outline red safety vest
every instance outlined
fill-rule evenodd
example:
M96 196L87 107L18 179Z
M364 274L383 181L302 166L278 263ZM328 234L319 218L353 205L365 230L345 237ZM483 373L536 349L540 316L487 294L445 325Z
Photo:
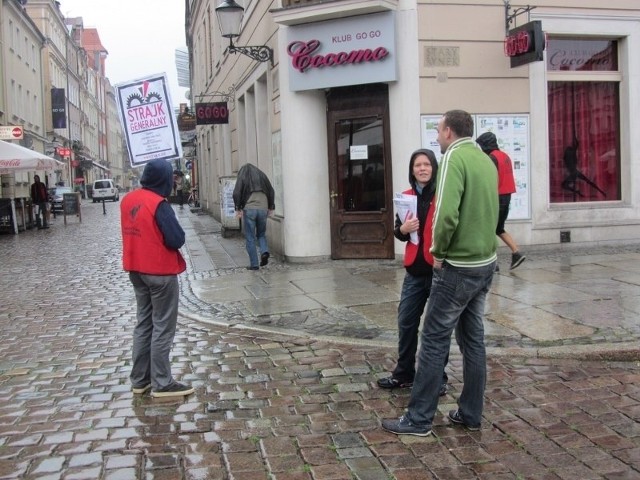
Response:
M499 195L512 194L516 192L516 187L514 178L512 162L509 156L504 152L499 150L495 150L489 153L497 160L498 176L498 191Z
M427 216L423 230L423 255L426 261L429 265L433 265L433 257L430 251L432 240L432 232L433 218L435 210L435 195L432 199L427 212ZM403 263L405 267L411 266L415 260L417 256L419 246L407 240L405 247L404 261ZM404 194L413 195L417 195L412 188L403 192Z
M170 249L165 246L163 236L155 220L155 213L160 203L165 200L163 197L147 189L139 189L126 195L121 202L121 226L123 242L123 267L125 271L130 271L153 275L173 275L178 274L186 270L186 262L179 251Z

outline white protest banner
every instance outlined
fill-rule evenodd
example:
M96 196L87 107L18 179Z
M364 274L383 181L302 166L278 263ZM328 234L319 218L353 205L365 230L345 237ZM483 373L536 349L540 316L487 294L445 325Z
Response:
M130 162L133 167L141 166L150 161L156 159L173 160L182 157L182 148L175 113L172 108L166 75L162 73L144 78L121 83L115 85L119 116L124 130Z

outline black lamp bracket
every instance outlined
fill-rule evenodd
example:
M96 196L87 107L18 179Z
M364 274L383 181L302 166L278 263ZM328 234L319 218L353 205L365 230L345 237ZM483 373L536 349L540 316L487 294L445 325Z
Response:
M536 8L535 6L530 6L528 5L525 7L516 8L512 11L510 2L508 0L504 0L505 10L505 30L507 34L510 29L511 24L515 22L516 17L522 14L527 13Z
M274 64L273 57L273 49L267 46L235 46L230 38L230 44L227 48L226 51L230 53L239 53L249 57L259 62L263 62L270 61L272 68Z
M234 107L235 103L235 85L231 85L227 93L218 91L216 91L209 93L203 93L199 95L195 95L196 101L208 100L209 99L214 99L218 97L221 97L223 101L230 102Z

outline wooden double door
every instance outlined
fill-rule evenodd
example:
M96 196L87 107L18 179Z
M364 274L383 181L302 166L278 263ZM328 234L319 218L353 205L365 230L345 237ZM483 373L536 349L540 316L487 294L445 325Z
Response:
M330 89L327 94L327 128L328 136L331 228L331 254L333 259L364 258L393 258L393 215L388 98L388 88L386 84L372 84Z

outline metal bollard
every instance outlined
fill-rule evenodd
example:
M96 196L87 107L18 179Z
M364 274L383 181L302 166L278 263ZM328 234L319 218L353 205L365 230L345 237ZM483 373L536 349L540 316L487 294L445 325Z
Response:
M106 208L105 201L103 198L102 202L103 210L103 215L106 215Z

